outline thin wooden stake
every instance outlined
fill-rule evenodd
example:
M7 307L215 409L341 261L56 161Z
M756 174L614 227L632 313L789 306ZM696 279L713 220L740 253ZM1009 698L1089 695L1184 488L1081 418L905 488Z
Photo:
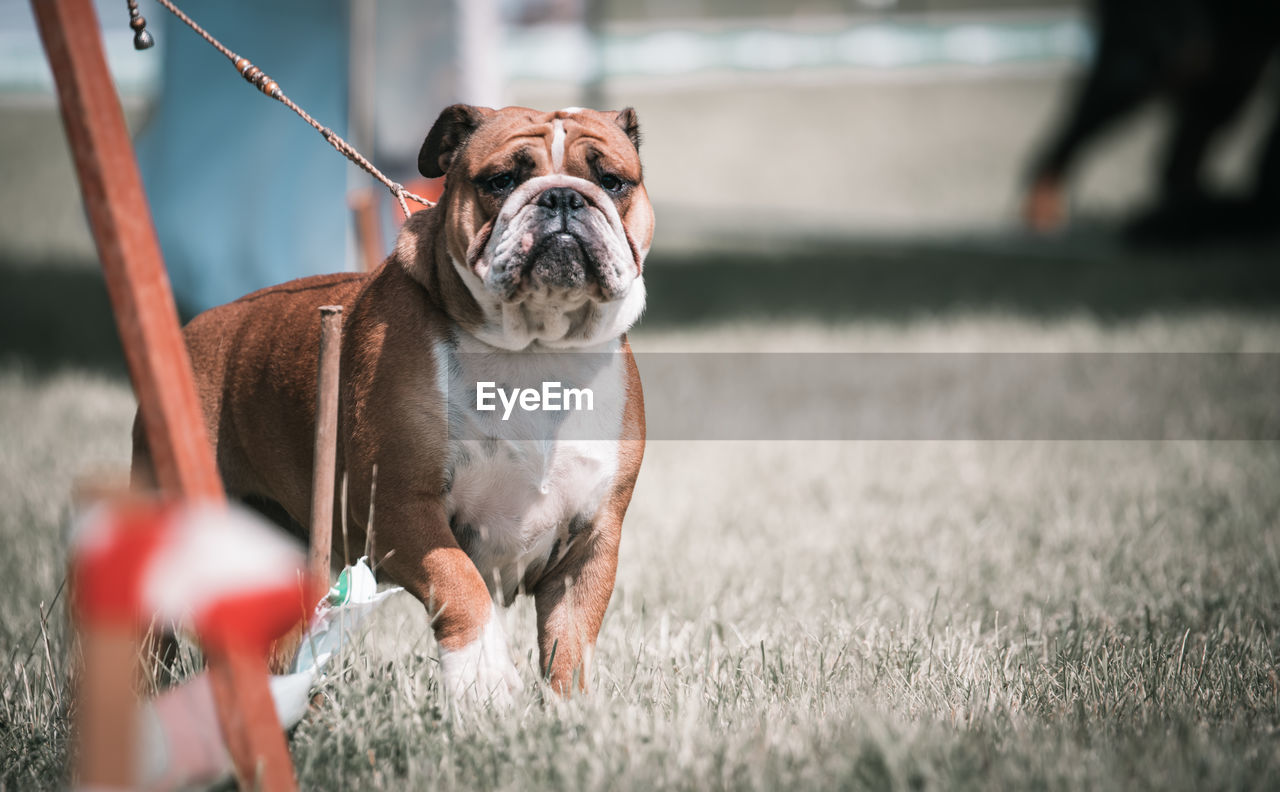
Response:
M377 560L374 555L375 549L375 530L374 525L378 467L375 462L372 466L368 517L366 525L366 542L364 555L368 558L372 569Z
M311 511L309 566L311 578L315 585L329 581L331 557L336 468L339 372L343 310L341 306L324 306L320 308L321 328L319 351L316 422Z

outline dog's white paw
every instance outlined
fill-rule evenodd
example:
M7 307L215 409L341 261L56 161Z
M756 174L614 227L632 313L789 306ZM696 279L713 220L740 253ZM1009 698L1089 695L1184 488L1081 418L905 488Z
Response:
M514 694L523 690L523 684L511 659L506 638L495 608L491 606L490 616L477 639L459 649L451 650L441 647L440 658L443 687L454 703L480 703L506 709L514 703Z

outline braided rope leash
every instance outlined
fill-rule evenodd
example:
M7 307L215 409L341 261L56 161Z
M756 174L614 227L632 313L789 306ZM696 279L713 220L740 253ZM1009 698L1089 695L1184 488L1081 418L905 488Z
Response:
M334 149L385 185L397 200L406 220L410 215L406 199L410 199L424 206L432 207L435 203L409 191L400 183L392 181L339 135L317 121L303 109L285 95L277 83L247 59L229 49L176 6L171 0L155 0L232 62L241 76L269 97L277 100L293 111L324 137ZM141 35L144 21L134 27L135 33ZM135 0L130 0L129 5L132 16L136 11ZM138 44L135 39L135 47L142 49Z

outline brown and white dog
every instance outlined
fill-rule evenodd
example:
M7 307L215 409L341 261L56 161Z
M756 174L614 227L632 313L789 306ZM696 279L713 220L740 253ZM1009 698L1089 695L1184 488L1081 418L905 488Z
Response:
M426 177L448 176L439 205L408 218L387 261L373 273L310 277L263 290L197 316L184 330L220 471L229 494L284 512L300 526L309 522L320 305L344 305L339 464L349 477L348 519L355 548L362 544L371 496L378 554L394 551L384 569L427 607L439 645L443 680L450 694L503 701L522 686L494 608L524 590L535 597L541 666L557 691L585 686L593 647L613 588L622 521L640 467L645 433L641 386L625 335L644 308L643 264L655 223L642 178L635 111L492 109L456 105L443 110L420 149L419 168ZM573 412L478 411L475 384L531 380L591 388L593 409ZM144 437L135 431L135 482L152 481Z

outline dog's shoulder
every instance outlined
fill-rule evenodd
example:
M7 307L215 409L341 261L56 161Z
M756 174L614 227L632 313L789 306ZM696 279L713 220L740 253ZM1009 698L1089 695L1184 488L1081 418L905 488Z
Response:
M410 274L396 258L392 258L371 273L353 298L344 321L348 328L347 341L355 342L365 335L376 337L380 354L386 354L404 346L406 354L416 354L423 344L448 335L451 331L451 322L448 315L424 285Z

